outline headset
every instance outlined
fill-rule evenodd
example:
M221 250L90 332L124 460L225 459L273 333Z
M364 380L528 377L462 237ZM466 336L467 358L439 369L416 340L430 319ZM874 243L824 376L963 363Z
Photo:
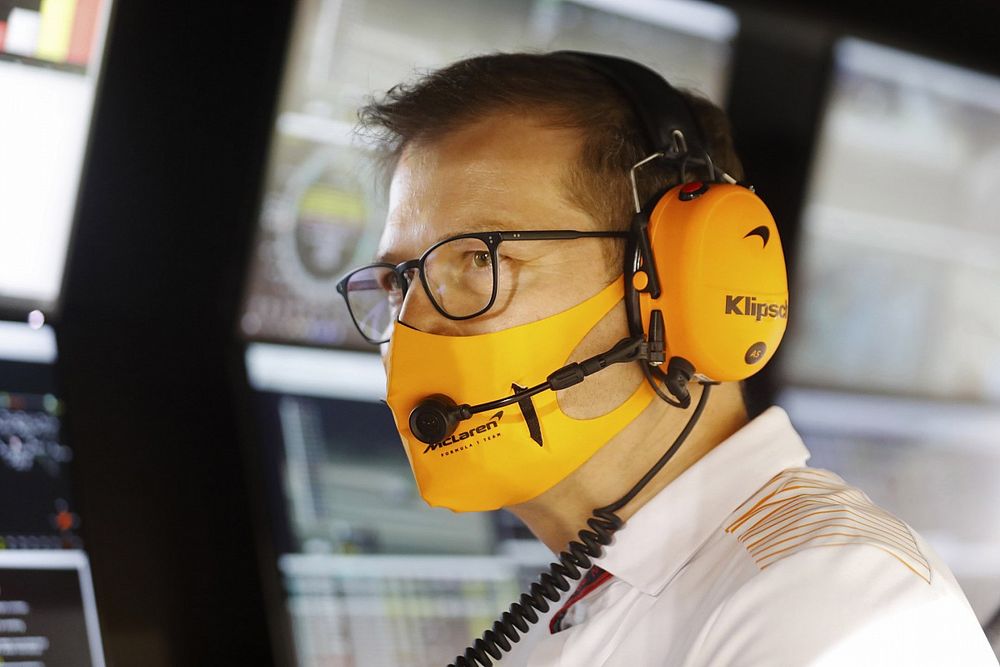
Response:
M684 97L652 69L620 57L562 50L548 55L586 67L608 79L629 103L646 139L646 157L629 170L635 208L624 258L625 299L630 335L605 353L554 371L545 382L489 404L457 406L446 397L431 397L416 407L410 417L411 426L425 424L429 441L438 441L442 433L473 414L518 401L539 391L563 389L614 363L639 362L648 383L662 400L683 410L690 407L689 381L703 385L698 403L680 434L652 468L619 501L595 510L587 526L519 600L449 667L489 667L529 630L570 585L569 580L578 580L624 523L617 514L668 463L698 422L714 384L742 380L759 371L774 353L784 333L788 314L788 293L784 257L775 220L751 186L739 182L714 165L706 139ZM648 201L641 202L637 180L642 167L661 159L676 167L681 182L658 193ZM688 170L697 167L709 175L708 180L687 181Z

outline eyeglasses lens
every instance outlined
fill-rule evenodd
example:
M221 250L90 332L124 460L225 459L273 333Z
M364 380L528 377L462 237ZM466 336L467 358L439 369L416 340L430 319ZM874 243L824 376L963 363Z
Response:
M489 305L494 289L495 270L492 253L485 241L475 238L457 238L438 246L425 257L424 274L430 294L439 307L449 315L458 318L467 317L481 312Z
M346 285L346 298L352 314L361 333L369 340L375 342L386 342L389 338L403 298L403 291L397 276L393 270L387 267L367 267L357 271L350 276Z

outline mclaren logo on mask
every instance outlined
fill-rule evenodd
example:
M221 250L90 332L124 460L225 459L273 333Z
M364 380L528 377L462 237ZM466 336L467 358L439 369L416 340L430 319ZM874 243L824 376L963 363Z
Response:
M765 318L776 318L787 319L788 308L787 301L781 304L757 301L756 297L750 296L740 296L726 295L725 314L730 315L746 316L753 317L758 321Z
M463 442L480 435L486 434L492 430L498 428L500 420L503 415L503 411L499 411L492 416L486 423L470 429L461 432L457 432L443 440L429 445L423 450L424 454L443 448ZM494 435L490 433L490 438Z

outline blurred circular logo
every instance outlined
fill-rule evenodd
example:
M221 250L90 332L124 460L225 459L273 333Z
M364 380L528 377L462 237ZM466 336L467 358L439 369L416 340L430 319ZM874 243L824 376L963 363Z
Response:
M767 345L763 342L756 342L748 348L745 354L745 362L749 365L753 365L760 362L764 357L767 351Z
M313 277L321 281L334 280L346 270L346 264L352 255L363 227L365 216L364 205L361 197L357 194L323 184L314 184L304 192L298 204L297 217L294 234L296 251L303 268Z

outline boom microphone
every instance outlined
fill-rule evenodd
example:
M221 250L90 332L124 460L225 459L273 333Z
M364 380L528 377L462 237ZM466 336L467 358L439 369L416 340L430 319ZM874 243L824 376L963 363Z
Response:
M454 433L460 421L469 419L474 413L472 408L467 405L457 406L454 400L444 394L435 394L421 401L411 412L409 416L409 426L412 433L422 442L430 444L443 440Z
M565 389L581 382L588 376L613 364L637 361L662 362L662 358L657 360L654 353L651 358L649 345L641 337L624 338L607 351L580 362L571 363L551 373L543 383L515 391L511 396L478 405L458 404L446 395L436 394L423 399L411 412L408 420L411 433L424 444L439 443L454 433L460 423L479 413L498 409L521 401L544 391Z

